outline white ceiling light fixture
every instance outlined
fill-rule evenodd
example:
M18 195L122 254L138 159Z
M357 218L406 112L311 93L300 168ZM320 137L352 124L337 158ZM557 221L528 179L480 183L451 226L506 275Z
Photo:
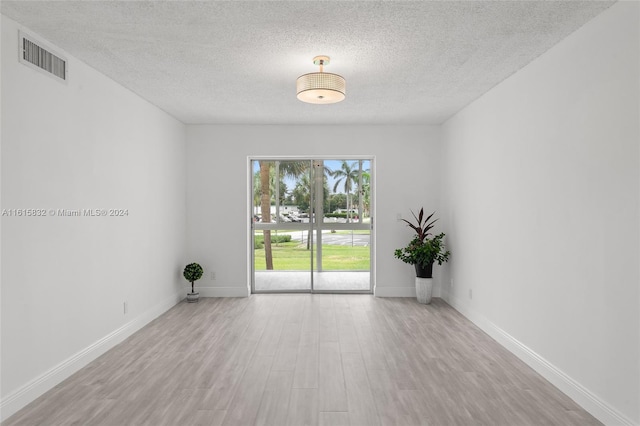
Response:
M323 67L331 62L329 56L316 56L313 60L314 64L320 67L319 72L305 74L299 77L296 82L297 90L297 98L301 101L316 104L328 104L340 102L345 99L345 89L346 85L345 80L342 76L335 74L323 72Z

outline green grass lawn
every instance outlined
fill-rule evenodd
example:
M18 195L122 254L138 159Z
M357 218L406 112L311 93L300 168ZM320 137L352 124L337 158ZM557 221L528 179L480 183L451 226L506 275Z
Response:
M370 266L370 248L361 246L350 247L352 246L322 245L323 261L323 270L369 270ZM301 244L298 242L273 244L272 248L274 268L276 270L310 270L310 251L306 249L306 244ZM265 270L265 258L264 249L255 249L255 270Z

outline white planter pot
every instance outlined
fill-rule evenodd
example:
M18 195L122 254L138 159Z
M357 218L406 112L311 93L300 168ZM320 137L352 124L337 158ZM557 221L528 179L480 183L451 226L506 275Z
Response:
M417 301L423 304L427 304L431 303L432 296L433 282L433 278L424 278L416 277L415 279L416 293Z

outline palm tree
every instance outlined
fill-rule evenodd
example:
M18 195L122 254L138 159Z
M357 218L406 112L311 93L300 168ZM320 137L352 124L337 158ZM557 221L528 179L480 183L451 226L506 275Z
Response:
M311 217L312 206L311 205L311 184L309 174L303 174L297 182L295 187L292 192L297 206L299 210L305 212ZM310 248L309 230L307 230L307 250L311 249ZM303 237L303 243L304 241L304 235Z
M308 174L304 174L296 183L296 185L293 190L293 194L295 202L299 209L306 213L310 213L311 202L310 197L310 190L311 186L309 176Z
M363 205L364 209L363 216L367 217L369 215L370 211L370 173L368 169L362 173L362 188L358 188L358 192L363 199Z
M342 160L340 169L332 171L331 174L334 178L338 178L335 182L333 190L335 193L339 185L342 183L347 199L347 222L350 222L351 215L350 194L353 188L353 184L358 181L359 171L355 162L350 164L346 161Z
M263 223L267 223L271 222L271 201L270 178L270 170L274 162L270 161L263 161L259 161L260 171L261 204L261 220ZM271 234L270 230L263 230L265 252L266 270L273 270L273 262L271 246Z

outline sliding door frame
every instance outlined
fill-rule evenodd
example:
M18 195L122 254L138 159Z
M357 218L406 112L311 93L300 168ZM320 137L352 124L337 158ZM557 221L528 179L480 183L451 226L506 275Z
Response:
M247 156L247 204L246 211L248 215L247 240L247 275L250 294L261 293L335 293L358 294L373 294L375 290L376 263L375 238L376 233L375 208L376 197L375 192L376 166L375 155L313 155L311 156ZM370 224L366 228L370 230L369 290L315 290L313 284L314 266L318 260L318 254L321 250L311 250L311 268L309 272L311 276L311 289L256 291L255 286L255 273L254 269L255 255L253 244L255 225L253 218L253 180L252 161L310 161L313 168L317 161L323 160L344 160L351 161L366 160L370 162ZM342 223L326 224L310 218L308 228L303 228L299 224L289 223L275 223L260 226L267 229L278 230L290 229L295 230L309 230L310 243L313 248L313 243L321 243L321 233L323 229L342 229L365 228L364 223L357 227L352 223ZM314 178L310 190L314 201L321 197L315 197L318 185ZM316 211L320 206L316 205ZM315 177L313 172L311 178Z

